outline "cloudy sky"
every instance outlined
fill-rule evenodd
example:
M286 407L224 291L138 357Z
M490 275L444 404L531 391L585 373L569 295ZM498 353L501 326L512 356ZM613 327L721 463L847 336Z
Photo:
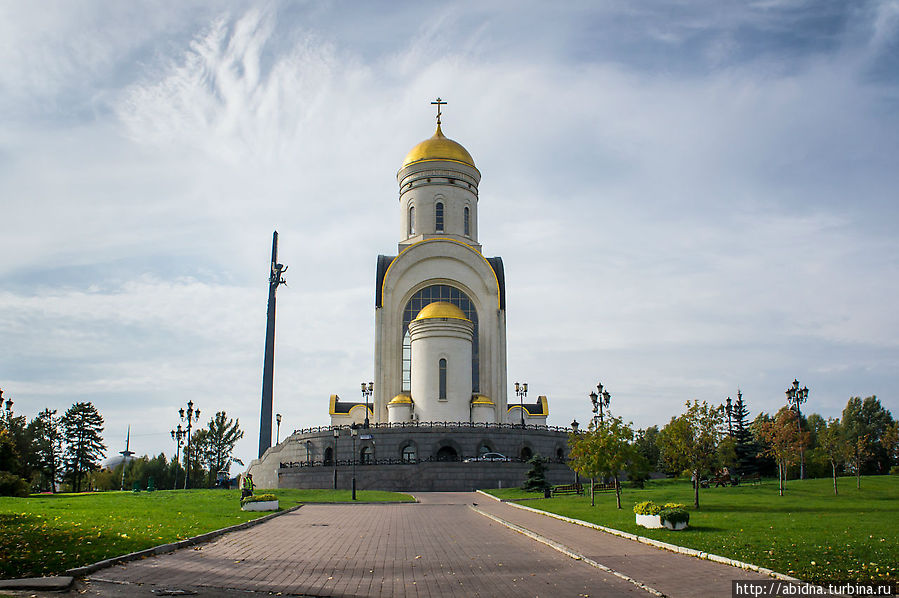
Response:
M666 422L690 398L719 403L741 388L753 414L778 409L794 376L811 389L806 410L837 417L848 397L876 395L896 415L899 384L899 1L712 0L543 2L69 2L29 3L0 1L0 385L21 415L93 400L105 418L109 451L120 451L128 423L137 453L172 453L177 410L191 398L207 416L223 408L247 430L238 456L256 456L270 237L277 228L289 286L279 291L275 410L285 416L281 431L327 423L328 395L353 399L373 368L373 291L376 254L394 254L400 231L395 174L409 148L433 133L433 98L446 98L444 132L467 147L482 172L478 223L485 254L502 256L506 265L509 381L529 381L531 393L550 396L550 424L589 418L589 392L600 379L612 393L612 410L641 427Z

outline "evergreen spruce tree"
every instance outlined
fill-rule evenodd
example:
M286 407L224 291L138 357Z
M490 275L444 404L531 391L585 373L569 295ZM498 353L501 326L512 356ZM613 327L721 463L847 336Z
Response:
M105 453L106 448L102 441L103 419L91 402L76 403L67 410L62 420L66 445L65 462L67 472L72 481L73 491L80 492L83 475L99 467L99 461Z
M547 481L545 475L545 463L543 458L539 454L535 454L528 462L532 466L526 475L526 478L522 488L526 491L533 492L541 492L551 487Z
M755 461L760 448L754 442L749 420L749 411L743 399L741 392L738 388L737 399L733 404L730 417L732 434L735 442L735 449L738 463L737 472L740 476L755 473L758 468Z

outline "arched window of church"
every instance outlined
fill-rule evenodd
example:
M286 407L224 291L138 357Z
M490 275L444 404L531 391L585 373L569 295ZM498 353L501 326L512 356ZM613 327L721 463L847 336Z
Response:
M435 226L436 232L444 232L444 206L442 202L438 202L435 207Z
M462 291L448 285L431 285L416 292L409 300L404 308L402 318L402 327L403 335L401 359L402 365L402 391L411 392L411 338L408 332L408 326L422 308L433 302L440 301L450 302L460 308L466 316L474 325L474 330L472 344L472 393L480 393L479 380L479 333L478 314L471 299Z
M464 207L464 236L470 236L470 211L469 207Z
M330 447L326 447L324 454L324 465L331 465L333 461L333 449Z
M371 446L366 446L361 449L360 459L361 463L366 464L371 464L373 461L373 451Z
M415 219L414 221L415 211L414 206L410 206L408 214L408 236L413 236L415 233Z
M447 400L447 361L444 357L439 360L439 392L438 399L443 400Z
M417 453L415 445L411 444L406 446L402 449L402 461L406 463L415 463L417 460Z

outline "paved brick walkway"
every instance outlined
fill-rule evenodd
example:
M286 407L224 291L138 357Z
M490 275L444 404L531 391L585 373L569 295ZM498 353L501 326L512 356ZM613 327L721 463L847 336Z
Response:
M522 510L473 493L419 493L420 504L362 505L307 505L297 511L249 529L229 534L207 544L105 570L92 575L99 596L112 595L110 582L133 584L125 595L149 595L160 588L198 589L201 596L224 595L226 590L253 591L308 596L423 597L462 596L508 597L531 596L573 597L632 596L646 598L652 595L634 584L565 555L470 509L475 502L479 509L534 532L674 598L697 596L731 596L731 579L766 579L761 575L651 547L605 533Z
M134 588L136 594L150 595L151 586L170 588L207 587L316 596L426 597L459 596L509 597L530 596L650 596L646 592L629 583L562 554L494 522L468 508L480 495L466 494L453 495L422 495L422 504L366 505L307 505L296 511L250 529L226 535L211 543L97 572L92 579L147 585Z
M770 580L765 575L660 549L583 526L572 524L543 515L516 508L480 495L481 500L476 500L479 509L553 540L618 572L633 578L673 598L731 596L731 581L736 579L745 580Z

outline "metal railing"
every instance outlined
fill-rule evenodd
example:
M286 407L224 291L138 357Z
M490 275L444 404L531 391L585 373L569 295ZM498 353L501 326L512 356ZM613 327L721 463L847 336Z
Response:
M522 425L518 423L487 423L465 422L396 422L370 423L369 429L394 429L417 428L440 428L449 429L453 428L482 429L522 429ZM335 426L319 426L294 430L293 434L300 434L330 432L336 429L341 430L349 430L351 425L339 425ZM571 433L572 429L568 427L537 424L524 424L524 430L550 431Z
M355 460L355 466L390 465L415 465L421 463L446 462L463 462L467 459L475 459L471 457L462 457L438 458L434 456L422 459L414 459L388 458L361 460ZM313 460L309 461L283 462L279 464L281 469L324 467L334 467L335 461L326 461ZM529 461L518 458L511 457L501 460L471 460L472 463L525 463ZM336 466L350 466L354 464L352 459L337 459ZM568 459L548 458L544 462L551 463L568 464Z

